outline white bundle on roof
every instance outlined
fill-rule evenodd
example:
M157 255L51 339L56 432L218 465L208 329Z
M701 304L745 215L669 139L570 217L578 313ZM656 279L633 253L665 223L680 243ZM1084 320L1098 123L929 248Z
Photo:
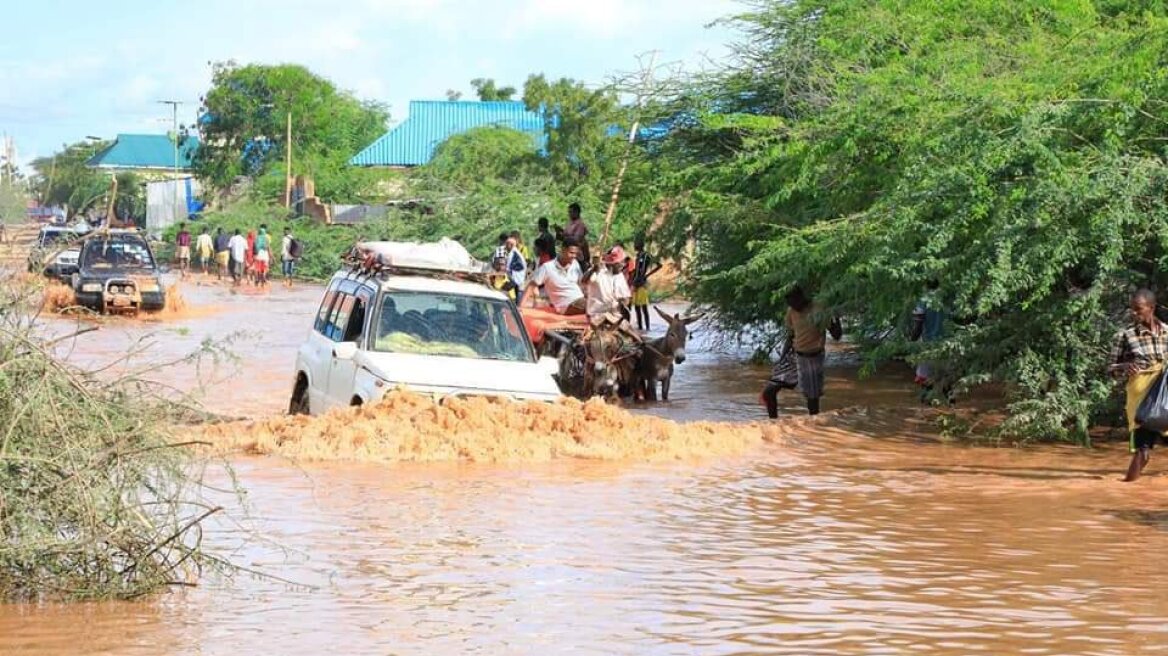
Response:
M456 241L443 237L440 241L428 243L377 241L359 243L358 248L364 252L377 255L385 265L404 268L472 272L479 272L483 270L483 264L474 259L462 245Z

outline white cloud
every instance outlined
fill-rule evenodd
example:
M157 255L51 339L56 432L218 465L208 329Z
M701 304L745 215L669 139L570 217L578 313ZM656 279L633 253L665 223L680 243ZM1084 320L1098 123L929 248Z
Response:
M310 51L329 55L347 53L359 50L365 45L363 41L358 35L358 29L356 25L348 21L339 20L328 23L311 32L306 39L306 43Z
M642 5L618 0L527 0L512 16L508 23L514 33L526 33L554 27L561 29L565 28L593 37L608 38L639 25L644 19Z
M381 99L385 97L387 93L387 86L384 78L376 77L366 77L358 80L349 88L358 98L371 99Z
M158 98L159 81L151 75L139 73L131 77L120 85L117 95L117 100L128 105L139 105L155 102Z

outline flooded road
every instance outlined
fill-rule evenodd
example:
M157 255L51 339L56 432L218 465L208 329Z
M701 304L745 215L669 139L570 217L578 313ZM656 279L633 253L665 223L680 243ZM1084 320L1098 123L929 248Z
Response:
M565 460L511 465L306 463L298 466L273 458L240 458L234 463L249 509L217 524L209 539L240 564L293 583L239 574L229 581L212 575L199 587L132 603L0 607L0 652L7 654L555 654L1143 654L1168 653L1168 573L1159 561L1168 548L1168 468L1164 454L1153 457L1149 477L1134 486L1118 483L1125 456L1118 448L985 449L940 443L929 425L915 419L909 374L894 371L857 383L847 370L830 374L825 409L850 408L813 421L793 420L781 440L741 455L665 464ZM294 350L304 335L320 290L273 290L265 296L187 285L183 288L195 314L158 324L116 321L78 339L72 358L103 363L151 332L168 353L186 352L239 328L257 333L237 343L244 362L200 372L229 380L207 386L207 406L229 403L235 414L263 414L283 409ZM756 394L766 372L696 348L676 376L674 402L648 411L677 419L758 419ZM786 392L779 401L789 415L802 403ZM201 374L190 366L167 381L194 380Z

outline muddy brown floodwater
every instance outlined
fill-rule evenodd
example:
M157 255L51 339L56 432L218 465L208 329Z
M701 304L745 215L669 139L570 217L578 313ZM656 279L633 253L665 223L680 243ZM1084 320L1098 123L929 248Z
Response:
M290 463L275 458L239 457L234 463L248 506L216 525L208 538L242 564L297 584L239 575L230 580L209 576L200 587L131 603L0 606L0 652L7 654L561 654L1168 654L1168 470L1163 457L1153 458L1152 475L1134 486L1117 482L1125 456L1119 448L987 449L943 443L917 418L907 373L895 371L861 382L838 367L829 379L828 416L788 423L781 438L740 453L668 462L561 460L499 464ZM293 354L315 309L318 289L237 294L187 283L183 291L194 314L155 324L117 319L78 339L70 357L100 364L148 334L165 352L180 353L240 329L262 333L233 342L246 362L200 375L231 379L208 387L206 403L244 415L278 412L285 403ZM735 356L702 352L700 335L678 375L673 402L647 411L672 419L735 420L759 418L756 390L766 370L742 367ZM188 368L168 380L178 385L199 378ZM788 414L800 404L789 395L780 398ZM61 320L51 327L63 335L72 325Z

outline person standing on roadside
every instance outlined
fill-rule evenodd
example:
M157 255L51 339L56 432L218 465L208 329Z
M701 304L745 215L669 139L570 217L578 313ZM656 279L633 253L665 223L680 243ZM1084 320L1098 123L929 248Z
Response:
M505 257L507 273L516 290L516 303L522 302L523 292L526 286L527 274L527 265L515 237L509 237L505 243Z
M563 230L564 238L572 240L577 246L579 253L579 260L581 267L586 269L591 263L588 241L587 242L588 229L581 216L581 206L577 203L573 202L568 209L569 223Z
M205 225L196 243L196 250L198 254L200 264L204 277L208 274L210 265L214 254L214 243L208 229Z
M255 278L254 262L256 230L249 230L246 236L247 249L245 254L244 267L244 275L247 280L254 284L256 279Z
M244 269L248 256L249 246L247 240L240 234L240 230L236 229L229 242L230 264L233 285L237 287L241 284L241 280L244 274Z
M556 258L556 243L555 238L549 230L549 224L546 217L542 217L537 222L538 230L538 234L534 242L534 246L536 261L536 268Z
M786 296L788 308L784 322L791 336L785 345L780 360L791 350L795 352L798 374L798 384L807 400L807 407L810 415L817 415L820 411L820 401L824 391L824 376L826 333L830 333L837 342L842 336L842 326L837 318L828 316L805 292L800 286L796 284Z
M1112 352L1110 371L1112 375L1126 378L1125 393L1125 412L1129 433L1129 448L1133 455L1124 482L1132 482L1139 478L1150 460L1150 454L1158 439L1165 442L1165 434L1144 428L1136 423L1136 416L1139 406L1163 372L1168 353L1168 327L1156 317L1156 295L1148 289L1139 289L1130 300L1131 324L1117 335Z
M292 287L292 279L295 272L295 265L301 254L301 247L300 243L293 235L290 227L285 227L282 242L282 250L281 257L284 285L288 287Z
M185 278L190 265L192 236L187 229L185 223L180 223L178 232L176 238L176 255L180 269L181 277Z
M218 273L218 279L221 280L230 275L229 267L230 263L230 241L231 237L224 231L222 227L218 227L214 239L214 243L216 262Z
M635 256L631 282L632 292L632 304L636 317L638 330L647 331L651 330L651 324L649 308L650 300L648 285L649 278L661 269L660 265L652 268L652 259L646 249L644 237L638 236L634 242Z
M256 284L261 287L267 287L268 283L268 274L271 256L270 251L270 238L268 234L266 224L262 224L256 237L254 245L255 257L255 262Z

